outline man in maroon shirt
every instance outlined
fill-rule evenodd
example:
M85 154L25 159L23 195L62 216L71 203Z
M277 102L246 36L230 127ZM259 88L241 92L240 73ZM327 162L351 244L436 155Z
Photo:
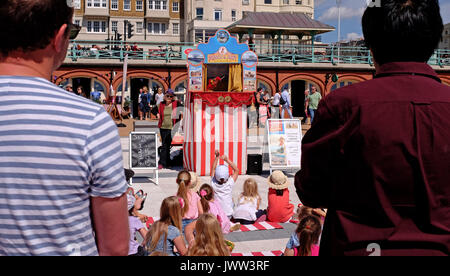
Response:
M320 255L368 255L372 253L384 255L448 255L450 246L450 88L442 84L433 69L426 64L440 40L443 28L437 0L384 0L381 7L367 8L362 19L363 31L366 43L373 53L376 70L375 79L336 90L322 100L317 111L317 118L303 139L302 152L302 169L296 174L295 185L302 204L312 207L329 208L323 231L320 250Z

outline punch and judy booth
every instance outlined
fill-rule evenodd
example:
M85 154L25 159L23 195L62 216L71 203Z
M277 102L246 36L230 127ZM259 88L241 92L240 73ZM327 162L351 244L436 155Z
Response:
M257 55L249 49L249 45L240 43L225 30L219 30L214 37L210 38L208 43L199 45L187 55L189 80L185 109L184 130L185 134L184 151L184 167L190 171L194 171L201 176L211 175L211 167L215 157L214 153L217 149L221 155L227 155L238 167L241 174L245 174L247 170L247 106L252 103L256 89L256 77Z

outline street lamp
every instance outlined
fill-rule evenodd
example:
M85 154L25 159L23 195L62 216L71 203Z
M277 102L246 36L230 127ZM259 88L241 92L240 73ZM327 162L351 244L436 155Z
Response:
M342 1L343 0L336 0L336 2L338 10L338 37L337 41L338 51L338 63L340 59L340 45L341 29L340 31L341 25L341 16L340 9Z

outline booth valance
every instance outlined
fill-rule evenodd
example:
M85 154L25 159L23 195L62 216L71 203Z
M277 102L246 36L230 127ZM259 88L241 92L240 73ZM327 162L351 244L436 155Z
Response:
M195 99L200 99L209 106L226 105L232 107L240 107L243 105L251 105L253 100L254 93L250 92L243 92L239 93L231 92L191 92L191 101Z

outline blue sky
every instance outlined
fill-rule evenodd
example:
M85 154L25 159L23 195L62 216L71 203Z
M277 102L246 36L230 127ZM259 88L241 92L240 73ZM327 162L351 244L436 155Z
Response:
M366 6L366 0L342 0L341 9L341 40L362 38L361 18ZM315 0L315 19L332 26L336 28L336 30L322 35L322 42L329 43L336 42L338 37L337 31L338 23L338 15L337 11L336 0ZM441 14L443 18L444 24L450 23L450 0L439 0L441 9Z

